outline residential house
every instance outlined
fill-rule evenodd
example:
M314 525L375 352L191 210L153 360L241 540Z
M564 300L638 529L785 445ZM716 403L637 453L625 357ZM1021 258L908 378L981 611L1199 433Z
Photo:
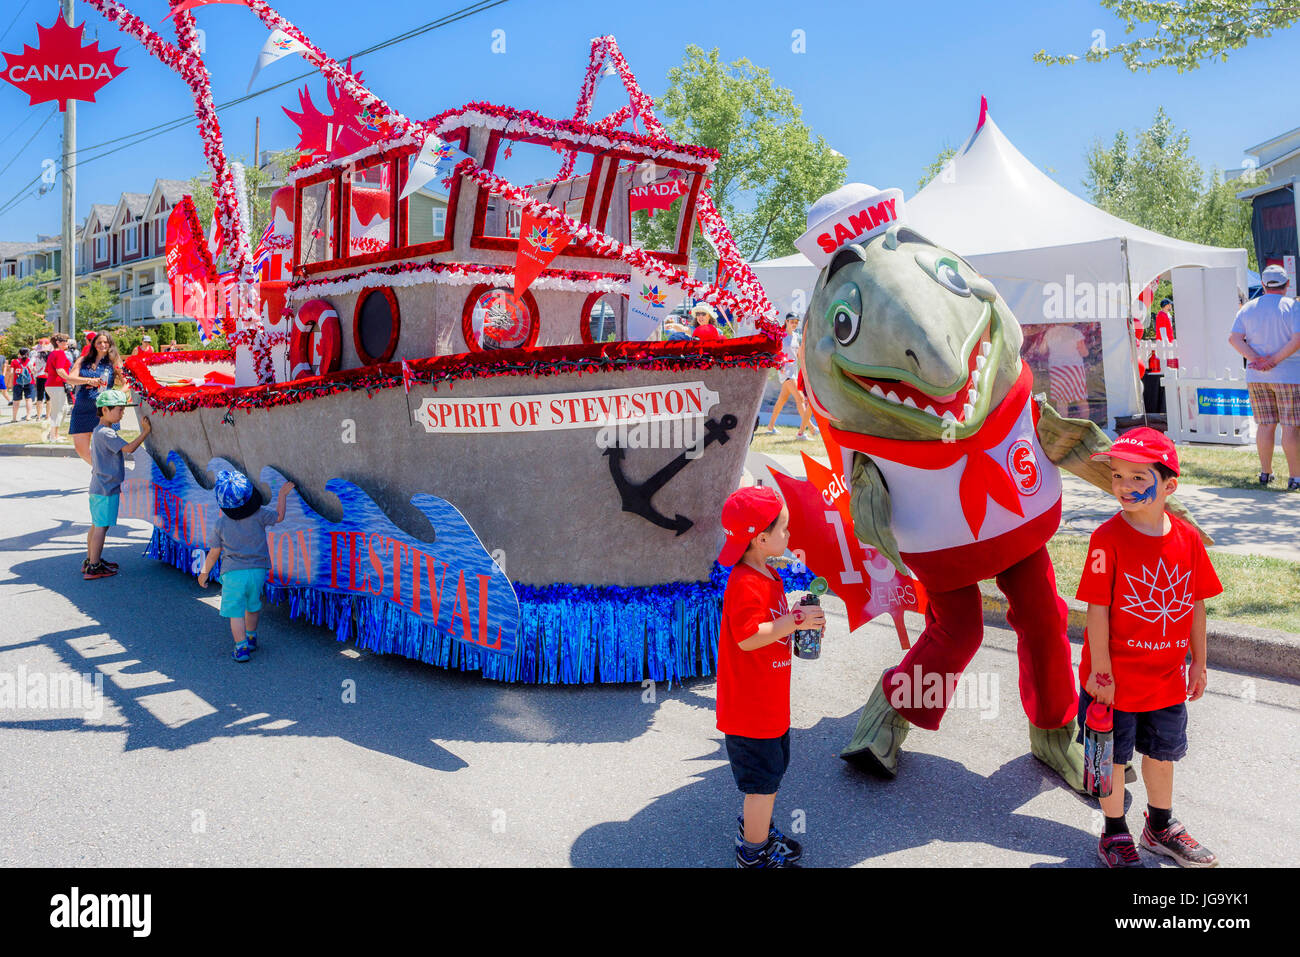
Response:
M1236 194L1239 199L1250 201L1253 209L1252 228L1257 260L1260 268L1274 263L1286 266L1292 278L1292 291L1296 288L1296 264L1300 249L1297 213L1297 184L1300 180L1300 127L1273 137L1245 150L1252 160L1235 178L1247 188Z

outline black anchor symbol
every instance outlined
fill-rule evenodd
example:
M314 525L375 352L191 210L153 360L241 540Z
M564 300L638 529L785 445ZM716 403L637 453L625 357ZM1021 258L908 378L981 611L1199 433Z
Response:
M691 460L686 451L682 453L642 483L633 483L623 474L622 465L626 452L622 447L613 446L602 453L609 457L610 471L622 500L622 511L639 515L656 525L673 531L679 536L693 526L693 521L679 513L670 519L656 510L651 502L652 497L678 474ZM705 424L706 432L700 450L715 441L724 444L729 440L728 432L738 425L735 415L725 414L720 423L710 418Z

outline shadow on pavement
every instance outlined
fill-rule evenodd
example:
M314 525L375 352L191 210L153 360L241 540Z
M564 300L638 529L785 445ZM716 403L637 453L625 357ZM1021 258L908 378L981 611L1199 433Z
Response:
M1096 864L1096 836L1072 826L1017 811L1042 792L1066 786L1027 752L985 777L948 758L904 750L897 779L883 781L838 759L839 746L850 739L858 719L856 712L842 718L824 718L811 728L792 730L791 763L776 802L775 818L782 828L804 844L804 867L845 867L932 843L977 844L1026 854L1059 856L1064 859L1035 866L1076 867ZM654 801L629 821L605 823L589 829L574 842L570 862L576 866L689 867L733 866L735 823L742 802L728 764L699 773L698 779ZM720 739L716 751L697 760L726 762L726 751ZM797 834L791 827L795 811L802 811L807 832ZM934 862L939 866L952 866L952 860ZM988 864L1006 863L989 856Z
M82 550L69 547L84 536L85 525L63 521L53 528L0 540L0 551L28 551L34 557L13 566L11 584L30 584L34 595L53 590L69 600L93 623L31 637L9 634L0 641L0 656L54 654L70 671L86 675L103 674L104 716L100 719L5 720L3 727L126 733L125 749L157 748L174 750L224 737L296 735L334 737L435 770L457 771L467 763L436 741L576 743L627 741L646 733L657 709L641 706L639 685L558 687L503 684L391 655L374 654L337 641L331 630L288 619L286 606L265 605L259 631L261 646L248 664L235 663L227 621L218 616L219 587L199 588L194 578L142 555L149 533L137 527L114 529L103 555L122 566L116 577L87 581L81 578Z

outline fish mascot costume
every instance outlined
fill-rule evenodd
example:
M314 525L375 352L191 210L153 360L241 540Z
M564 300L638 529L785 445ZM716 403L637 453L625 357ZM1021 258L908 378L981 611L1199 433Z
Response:
M1076 738L1077 691L1066 632L1067 616L1046 546L1061 521L1061 466L1110 491L1109 464L1088 459L1111 443L1093 422L1062 418L1031 394L1032 374L1019 355L1023 337L1017 321L995 287L958 255L930 241L907 226L902 191L850 183L817 201L808 215L808 230L795 244L820 270L805 319L801 375L814 409L843 455L855 534L923 584L929 597L924 631L905 657L875 683L843 758L892 777L897 771L900 747L912 725L937 731L958 680L982 641L984 616L979 581L993 578L1009 600L1008 621L1017 635L1020 694L1029 723L1030 751L1079 791L1083 786L1083 755Z

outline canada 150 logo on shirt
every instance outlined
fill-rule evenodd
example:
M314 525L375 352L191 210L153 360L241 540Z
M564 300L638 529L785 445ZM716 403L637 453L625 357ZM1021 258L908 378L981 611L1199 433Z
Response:
M1162 557L1154 569L1143 566L1139 576L1123 573L1130 590L1122 596L1125 603L1121 609L1148 623L1160 622L1162 635L1166 634L1169 625L1180 620L1190 612L1194 603L1192 596L1191 571L1180 573L1177 564L1168 569Z

